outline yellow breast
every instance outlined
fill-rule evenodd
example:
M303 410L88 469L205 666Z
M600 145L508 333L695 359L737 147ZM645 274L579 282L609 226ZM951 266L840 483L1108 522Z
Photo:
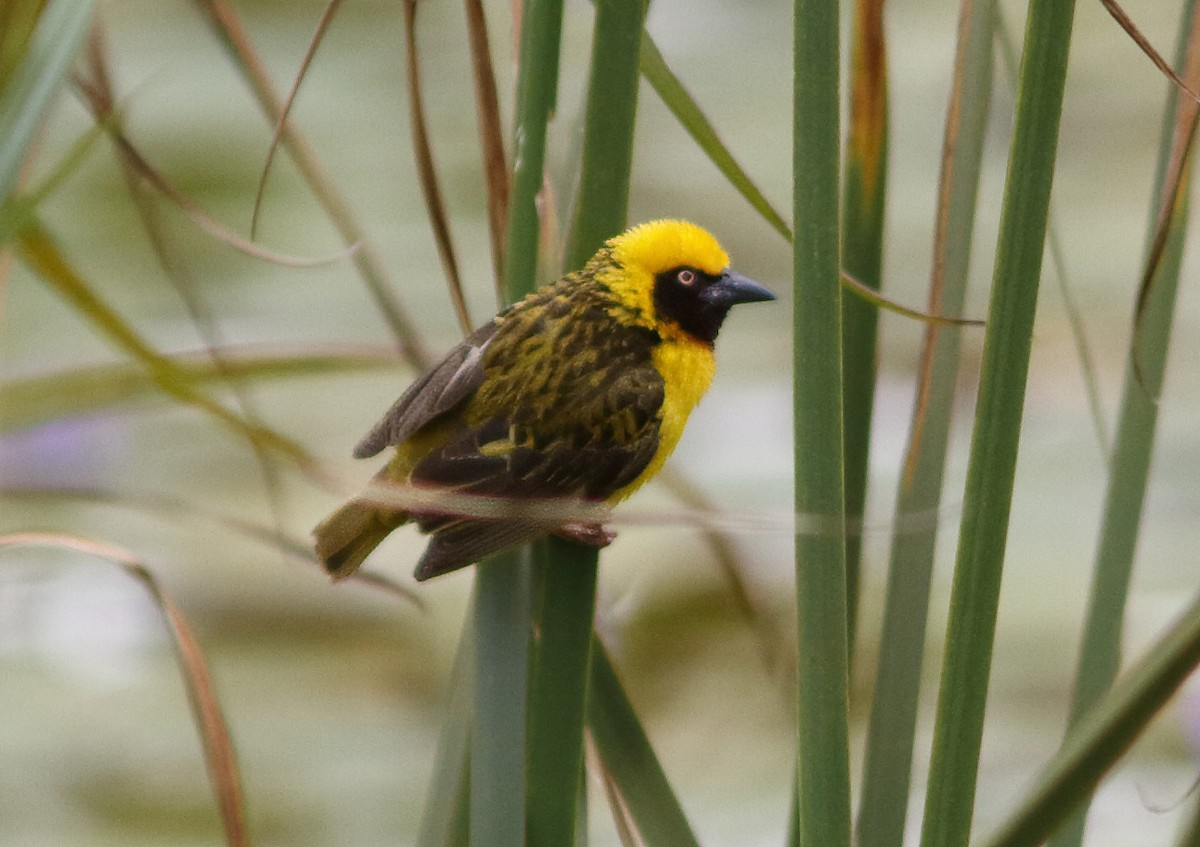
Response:
M682 434L689 415L710 385L715 369L715 362L712 348L687 336L680 331L667 334L653 352L652 362L664 379L664 398L658 448L647 467L633 482L616 492L609 500L614 503L626 498L658 472L675 447Z

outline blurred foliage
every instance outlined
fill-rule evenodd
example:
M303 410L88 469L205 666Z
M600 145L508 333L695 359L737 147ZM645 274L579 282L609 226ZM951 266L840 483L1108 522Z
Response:
M342 259L309 267L286 267L234 251L158 194L139 207L121 162L69 81L87 3L15 1L0 6L0 175L7 180L0 224L6 243L34 219L82 286L72 304L10 251L0 262L0 477L6 496L0 532L34 528L95 537L135 552L176 600L206 651L241 762L255 844L407 843L416 837L470 578L466 574L420 588L428 612L359 586L332 588L318 571L262 542L275 530L295 539L370 470L349 463L348 448L402 389L423 357L448 348L459 332L412 166L400 6L381 2L342 4L298 94L263 200L258 243L278 253ZM792 667L764 664L760 629L792 655L791 535L753 530L738 516L790 515L789 315L786 308L732 321L721 337L721 375L672 462L728 514L751 608L770 621L753 629L698 531L654 520L674 508L664 491L649 490L626 508L653 525L626 527L601 567L598 628L700 844L773 840L784 828L793 764ZM9 549L0 576L0 750L0 843L191 844L221 837L198 745L157 612L143 594L79 555ZM792 270L781 218L755 213L789 203L791 38L788 3L737 7L655 0L647 25L654 48L642 71L667 102L641 97L629 219L682 214L716 231L745 271L782 291ZM1107 469L1097 456L1066 315L1051 301L1038 316L980 776L976 825L990 830L1059 742ZM278 122L267 95L287 90L324 8L323 3L169 3L129 0L97 5L121 128L142 157L208 215L235 233L248 234L258 176ZM1162 81L1096 4L1079 6L1054 197L1065 253L1091 333L1101 395L1115 397L1123 375L1138 262L1162 100ZM945 101L953 68L955 10L925 1L888 17L891 112L883 289L901 303L926 299ZM468 27L456 4L422 4L418 28L427 118L471 314L493 310L495 266L476 135ZM1159 405L1160 438L1125 631L1126 651L1137 655L1193 591L1200 375L1176 368ZM890 513L924 327L886 314L881 320L857 651L850 691L852 749L857 752L876 666L888 536L931 516ZM1151 815L1138 793L1175 799L1191 783L1196 699L1186 691L1101 792L1088 844L1165 843L1178 815ZM569 173L587 77L591 22L585 6L567 5L559 97L547 144L550 173ZM982 156L977 245L994 243L1011 102L1000 86ZM505 126L515 78L509 4L486 6ZM280 464L274 507L247 433L260 426L321 464ZM957 404L948 449L943 529L960 511L968 403ZM212 20L235 12L272 91L246 87L233 39L216 36ZM64 27L29 79L67 85L16 87L40 19ZM378 556L378 570L404 580L422 545L402 532ZM1171 3L1130 10L1155 45L1170 43L1177 11ZM1195 295L1185 287L1171 356L1195 357ZM982 315L991 256L976 249L963 314ZM931 580L930 632L942 631L949 573L943 544ZM923 673L914 760L923 781L934 667ZM616 843L601 784L591 784L593 844ZM237 516L215 524L139 502L196 503L196 514ZM731 154L714 164L692 139L711 131ZM963 333L964 372L978 370L980 334ZM104 498L28 497L30 489L103 491ZM675 80L704 108L693 112Z

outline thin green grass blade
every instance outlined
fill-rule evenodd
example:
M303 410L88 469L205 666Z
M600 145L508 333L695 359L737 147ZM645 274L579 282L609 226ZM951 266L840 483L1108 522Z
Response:
M1006 188L1004 197L963 511L963 517L951 601L921 844L925 847L960 847L968 842L972 817L998 603L1050 195L1074 7L1073 0L1031 0Z
M698 842L649 743L644 730L627 698L603 644L595 636L593 642L587 717L589 730L603 764L620 796L641 840L648 847L698 847Z
M70 304L80 316L91 324L122 353L145 368L147 374L162 391L179 401L202 410L251 443L272 449L304 466L310 465L312 460L304 449L281 434L253 424L193 387L178 373L171 359L158 352L101 299L61 253L50 234L35 222L26 227L18 238L19 255L26 265Z
M240 772L231 738L203 651L184 615L148 567L131 552L104 542L70 534L29 532L0 535L0 548L12 546L43 546L76 551L111 561L142 584L163 616L169 632L204 755L206 767L221 820L225 843L231 847L245 847L250 843L247 831Z
M225 0L192 0L208 19L218 40L227 50L250 89L271 127L280 126L280 142L346 244L356 246L352 259L378 310L391 329L401 354L420 372L435 364L413 320L395 293L397 287L389 278L382 260L369 243L351 208L334 183L325 174L314 152L292 122L281 122L283 104L268 76L264 63L256 52L239 17Z
M856 0L849 78L850 106L842 201L842 270L871 290L880 289L887 171L888 124L888 101L882 0ZM868 475L871 419L873 411L876 370L878 309L858 297L842 297L842 368L845 465L844 470L845 512L852 523L861 524L865 508ZM856 528L846 538L847 599L850 650L853 654L862 535Z
M537 633L530 695L528 827L530 843L540 845L571 845L581 831L586 834L586 819L578 819L584 772L583 736L598 563L597 550L552 537L534 546L540 585L535 628ZM605 240L625 228L639 80L638 55L645 14L645 0L597 0L577 204L565 260L567 267L580 268Z
M572 228L565 260L569 268L581 267L604 242L624 229L626 224L639 77L639 51L644 43L642 26L647 0L597 0L580 175Z
M451 674L449 695L443 716L434 769L430 782L416 847L467 847L469 840L470 751L471 745L473 680L475 673L474 642L468 630L474 620L475 595L469 603Z
M233 410L252 428L265 429L256 399L245 385L225 370L222 351L224 334L178 245L165 225L154 197L154 189L141 179L141 175L121 140L125 136L121 118L115 108L116 96L105 48L102 28L97 25L88 41L86 53L87 76L78 75L80 89L85 90L96 118L97 128L106 128L113 133L114 144L130 196L138 213L141 225L166 278L174 289L212 362L223 375L223 387L228 394ZM252 440L250 444L258 464L263 485L264 499L275 524L281 531L285 523L280 470L266 446Z
M729 182L776 232L790 241L792 236L788 225L737 161L717 133L713 125L668 65L647 32L642 36L640 57L641 71L658 95L687 132Z
M335 16L342 5L342 0L328 0L293 79L290 89L282 106L259 176L249 227L251 239L255 239L258 231L258 223L268 180L279 146L281 131L291 114L301 87L313 62L318 48L322 44Z
M929 593L938 527L935 522L911 532L898 532L893 537L874 697L869 720L858 828L859 847L902 847L908 808L913 752L929 604ZM955 73L945 129L928 312L959 314L964 303L992 80L992 32L993 0L974 0L961 6ZM960 332L930 324L925 331L921 378L909 434L904 471L897 489L896 523L913 514L939 514L959 358Z
M125 361L117 364L78 368L0 383L0 433L36 426L50 421L163 400L167 397L143 367ZM163 355L184 384L198 391L231 378L246 382L353 372L395 366L395 357L385 350L356 352L339 348L325 350L315 347L301 351L263 352L253 351L231 355L226 347L222 366L218 366L205 354Z
M1036 785L1011 818L993 835L982 842L983 847L1034 847L1042 843L1095 789L1105 774L1129 748L1158 712L1200 664L1200 598L1197 598L1181 617L1131 669L1128 673L1084 718L1043 772Z
M69 503L95 505L129 510L160 520L174 528L186 523L199 522L271 547L283 557L316 568L322 567L315 556L309 537L297 537L278 528L224 512L192 499L178 497L162 491L138 491L76 486L19 486L0 484L0 498L36 503ZM410 588L376 573L360 570L349 579L359 584L370 585L413 604L419 611L428 611L423 597Z
M528 548L488 559L476 568L475 649L476 663L471 763L470 842L473 847L524 847L527 837L527 731L531 635L531 567ZM562 13L562 0L529 0L523 11L514 148L514 166L504 273L505 292L511 301L533 290L536 284L540 226L536 198L543 181L547 127L556 99Z
M841 280L844 292L851 293L864 303L900 316L930 324L958 327L972 326L981 327L985 325L984 320L923 312L904 306L883 296L879 291L862 283L843 270L841 276Z
M850 819L848 731L848 663L843 456L839 212L839 3L823 0L795 0L794 11L793 195L795 226L794 249L794 414L796 514L817 515L831 526L827 534L796 535L796 602L798 621L797 755L798 835L801 844L825 847L847 847L850 842Z
M70 148L38 183L10 199L0 211L0 246L9 243L19 230L32 221L41 203L57 189L80 168L87 157L95 149L96 143L107 133L107 127L98 123L79 136Z
M0 202L10 197L15 190L28 147L75 56L89 23L93 6L92 0L50 0L43 7L37 24L26 47L25 53L0 94Z
M1050 259L1054 272L1053 278L1063 302L1063 307L1070 326L1098 445L1105 458L1109 457L1110 443L1096 369L1082 315L1078 307L1066 266L1065 255L1059 235L1060 229L1056 224L1053 207L1048 222L1048 245ZM995 17L997 37L1004 68L1015 92L1017 86L1018 64L1017 50L1010 30L1003 14L998 12Z
M1175 206L1164 251L1142 312L1142 332L1135 333L1126 369L1124 391L1101 526L1068 726L1068 734L1109 689L1120 665L1124 617L1155 439L1158 412L1157 399L1163 383L1188 220L1188 191L1175 193ZM1153 240L1158 208L1163 204L1163 180L1173 156L1179 154L1180 146L1192 143L1188 129L1196 115L1196 106L1172 87L1169 92L1158 162L1158 178L1152 208L1149 239ZM1200 58L1195 2L1185 4L1179 37L1178 64L1191 66L1183 72L1194 85L1196 60ZM1075 815L1051 843L1052 847L1077 847L1082 843L1086 819L1086 806ZM1139 375L1134 360L1141 362ZM1189 44L1194 55L1188 60Z

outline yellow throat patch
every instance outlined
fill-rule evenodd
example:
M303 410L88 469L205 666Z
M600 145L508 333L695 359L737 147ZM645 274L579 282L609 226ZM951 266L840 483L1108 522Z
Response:
M642 325L655 329L663 340L652 355L654 365L664 379L665 393L658 449L645 471L632 483L610 498L614 502L625 498L659 470L678 442L690 413L708 388L714 373L715 363L711 346L685 333L674 322L658 320L654 304L655 277L662 272L684 265L715 276L729 267L729 257L712 235L696 225L680 220L659 220L636 226L606 243L611 250L611 263L597 271L597 275Z

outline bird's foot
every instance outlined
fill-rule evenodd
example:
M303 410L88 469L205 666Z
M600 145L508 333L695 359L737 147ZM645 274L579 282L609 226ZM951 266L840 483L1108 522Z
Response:
M617 536L617 532L605 528L602 524L594 523L572 522L563 525L554 531L554 535L579 544L597 549L607 547Z

